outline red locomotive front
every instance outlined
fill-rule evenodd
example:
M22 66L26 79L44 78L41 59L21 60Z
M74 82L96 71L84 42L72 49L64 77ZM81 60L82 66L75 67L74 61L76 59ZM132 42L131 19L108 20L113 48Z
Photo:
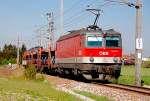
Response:
M91 30L84 29L80 30L74 31L67 35L62 36L57 42L56 47L56 64L58 64L59 72L62 71L68 71L75 74L91 75L92 78L99 78L101 74L102 79L107 79L111 77L113 77L118 78L120 74L121 64L122 51L121 34L111 29L112 30L101 31L103 30Z

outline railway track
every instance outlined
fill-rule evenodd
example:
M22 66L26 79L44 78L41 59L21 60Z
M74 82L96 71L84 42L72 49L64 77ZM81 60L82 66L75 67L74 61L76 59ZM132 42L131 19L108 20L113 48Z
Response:
M105 96L109 98L114 100L115 101L150 101L150 89L141 87L130 86L130 89L129 86L125 85L109 84L108 83L110 82L106 82L108 81L102 83L102 81L92 81L86 82L81 80L81 81L71 79L65 78L67 79L62 78L58 78L62 80L61 81L57 81L56 77L55 77L52 79L49 80L55 82L56 79L57 83L55 84L56 86L58 82L59 87L64 87L68 89L75 90L83 91L92 93L92 94L100 96L99 95ZM121 87L122 86L124 87Z
M82 82L90 83L102 86L113 88L123 90L132 92L137 93L144 95L150 96L150 88L142 87L135 86L122 84L111 84L113 83L109 84L107 83L109 82L105 82L101 83L102 81L101 82L95 81L88 81L84 79L85 80L81 79L83 80L78 80ZM75 81L79 81L77 80L75 79Z
M81 79L83 80L76 80L75 78L75 81L79 81L83 82L90 83L102 86L113 88L123 90L132 92L137 93L144 95L150 96L150 88L142 87L135 86L122 84L111 84L113 83L109 84L105 84L109 82L105 82L101 83L96 81L88 81L84 79L85 80ZM72 81L72 78L71 79Z
M113 88L124 90L133 92L141 94L150 96L150 88L140 87L128 85L120 84L105 84L97 83L93 82L94 84L108 87Z

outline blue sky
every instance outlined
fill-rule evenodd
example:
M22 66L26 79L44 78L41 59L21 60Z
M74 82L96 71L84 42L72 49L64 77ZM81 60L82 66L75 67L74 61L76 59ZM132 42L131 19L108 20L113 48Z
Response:
M60 8L60 0L1 0L0 5L0 13L1 11L0 18L0 47L2 47L5 43L9 43L16 44L17 34L19 33L21 37L22 42L24 42L27 46L29 48L36 45L37 43L37 35L36 30L40 28L40 27L44 27L44 31L47 27L45 25L47 24L47 20L46 13L50 12L54 12L55 26L55 37L59 38L60 34L59 25L60 18L59 14ZM103 10L103 11L100 17L98 25L103 29L106 29L113 28L117 31L122 32L124 54L125 53L129 53L134 52L135 42L135 8L131 8L125 5L120 5L116 3L113 5L108 5L103 7L101 6L104 2L106 0L64 0L64 28L65 32L66 32L70 30L77 29L82 27L86 27L92 23L94 19L92 14L84 10L90 6L90 8L99 8ZM150 0L142 0L143 7L142 8L142 34L144 46L143 52L145 57L146 56L150 56L149 38L150 36L149 32L150 22L149 17L150 19ZM129 1L134 3L136 1L134 0L129 0Z

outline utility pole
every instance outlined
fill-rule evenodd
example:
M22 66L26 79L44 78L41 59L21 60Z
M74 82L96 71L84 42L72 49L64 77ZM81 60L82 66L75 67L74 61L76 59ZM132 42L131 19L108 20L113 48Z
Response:
M37 36L38 46L42 46L42 30L41 29L37 29L36 31L37 35L36 38Z
M62 36L64 33L64 0L61 0L60 11L60 32Z
M54 48L54 21L53 12L49 13L47 13L48 21L48 29L49 39L48 37L49 41L49 45L48 47L49 55L49 60L51 60L52 56L51 50L52 51L56 50ZM48 63L50 67L51 64L52 66L52 61L51 61Z
M39 32L39 46L42 46L42 33L40 29Z
M40 46L41 44L41 39L40 41L41 37L39 29L36 30L37 36L36 34L37 42L37 46Z
M135 85L137 86L141 86L141 71L142 57L142 53L143 45L141 33L141 19L142 15L141 11L142 5L141 0L136 0L136 3L134 4L129 2L125 0L121 0L124 1L121 3L124 3L128 5L130 7L134 7L136 10L136 19L135 34Z
M141 0L136 0L136 3L135 4L133 3L128 2L128 0L112 1L108 0L105 1L116 2L123 4L121 3L128 5L130 7L134 7L136 10L136 25L135 29L136 27L135 34L135 85L137 86L141 86L141 71L142 57L142 53L143 45L141 33L142 26L141 25L141 19L142 15L141 11L142 5Z
M129 6L130 7L134 7L136 10L136 25L135 29L136 27L135 34L135 85L137 86L141 86L141 71L142 57L142 53L143 45L141 33L141 19L142 15L141 11L142 5L141 0L136 0L136 3L134 4L127 1L129 0L120 0L122 1L118 3L123 3Z
M136 3L135 4L133 3L128 2L128 0L120 0L123 1L119 3L123 3L129 6L130 7L134 7L136 10L136 19L135 34L135 85L137 86L141 86L141 71L142 57L142 52L143 46L141 32L141 19L142 15L141 11L142 5L141 0L136 0Z
M48 19L48 27L49 41L49 46L50 44L49 49L50 47L53 52L54 50L54 19L53 12L49 13L47 13Z
M141 71L142 57L142 50L143 46L142 43L141 28L141 9L142 5L140 0L136 0L136 6L135 4L136 12L136 28L135 39L136 43L135 41L136 46L135 49L136 47L135 52L136 57L135 62L135 85L137 86L141 86Z
M17 47L17 65L19 68L19 56L20 58L19 50L19 46L20 42L19 38L19 34L18 34Z

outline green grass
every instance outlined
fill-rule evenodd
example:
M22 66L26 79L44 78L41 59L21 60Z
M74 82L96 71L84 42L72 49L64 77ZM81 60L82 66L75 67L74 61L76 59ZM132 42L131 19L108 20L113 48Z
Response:
M133 66L122 66L121 73L121 77L120 75L118 83L126 84L133 85L134 85L135 77L135 67ZM141 68L141 78L144 82L144 85L150 85L150 68Z
M113 101L109 99L106 97L102 96L98 96L91 93L90 92L80 91L75 90L76 93L86 96L97 101Z
M23 100L26 99L26 96L29 96L30 100L32 101L38 98L38 99L42 99L39 101L46 101L50 100L57 101L80 101L80 99L76 98L76 97L64 92L60 91L57 90L53 88L50 84L42 82L31 81L19 80L15 80L3 78L0 78L0 99L2 95L3 100L9 100L9 98L7 99L8 96L13 97L12 93L13 94L18 94L16 95L15 96L17 101ZM22 98L19 97L21 93L22 97L23 96Z
M7 65L8 63L15 64L16 62L16 58L12 58L8 59L0 59L0 65Z

